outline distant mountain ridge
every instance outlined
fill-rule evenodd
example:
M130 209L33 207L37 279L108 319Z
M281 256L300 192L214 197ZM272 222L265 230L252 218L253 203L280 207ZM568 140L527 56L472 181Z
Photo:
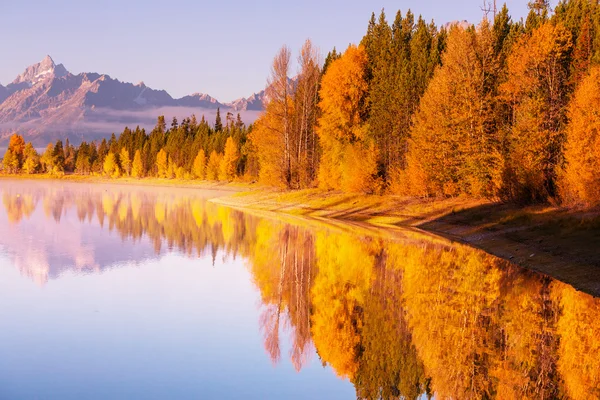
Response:
M51 141L68 138L74 142L97 139L123 129L125 125L138 125L148 128L154 124L158 115L181 118L190 114L205 115L210 120L218 107L223 112L240 112L245 123L251 123L265 107L265 91L258 92L247 98L238 99L230 103L222 103L207 94L197 93L177 99L173 98L164 90L158 90L148 87L142 82L135 84L120 81L112 78L108 74L88 73L71 74L62 64L56 64L50 56L46 56L41 62L30 66L11 83L5 86L0 85L0 143L4 143L12 132L17 131L36 144L44 145Z

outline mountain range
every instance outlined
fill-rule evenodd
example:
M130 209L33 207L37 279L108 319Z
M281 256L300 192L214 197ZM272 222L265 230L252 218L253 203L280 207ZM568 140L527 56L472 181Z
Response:
M240 113L244 122L249 123L255 120L264 107L265 91L258 92L247 98L242 98L229 103L221 103L208 94L196 93L180 98L173 98L164 90L158 90L148 87L142 82L135 84L120 81L105 74L93 73L72 74L61 64L56 64L50 56L46 56L41 62L30 66L11 83L5 86L0 85L0 144L5 144L12 133L17 132L38 146L43 146L52 141L69 138L74 144L84 140L89 141L108 136L114 132L120 132L127 125L151 128L159 115L165 115L169 121L172 117L183 118L195 114L199 117L203 114L208 121L213 121L218 107L224 118L227 112Z

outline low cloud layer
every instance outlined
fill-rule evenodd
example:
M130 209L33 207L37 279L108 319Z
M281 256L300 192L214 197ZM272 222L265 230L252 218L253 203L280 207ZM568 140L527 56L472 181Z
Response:
M44 146L48 143L56 140L69 138L69 140L76 144L83 140L90 141L110 136L113 132L118 135L127 125L130 129L139 126L150 131L155 125L159 115L164 115L169 126L174 116L180 121L194 114L199 122L203 115L209 124L213 125L216 118L217 109L211 109L187 107L162 107L144 110L127 111L104 108L87 109L83 116L74 121L64 121L50 116L19 123L0 123L0 158L3 154L9 137L14 131L22 134L28 141L32 141L37 146ZM260 115L260 111L240 111L240 116L245 124L253 123ZM226 108L221 110L221 116L224 124L226 121L227 112L231 112L236 119L238 112Z

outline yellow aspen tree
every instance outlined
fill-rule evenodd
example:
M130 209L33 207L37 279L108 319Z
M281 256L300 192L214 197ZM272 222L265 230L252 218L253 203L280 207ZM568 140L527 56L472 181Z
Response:
M220 171L219 176L220 180L226 181L230 181L234 179L236 175L237 169L237 164L239 157L239 153L236 142L232 137L228 137L226 143L223 157L220 164Z
M132 165L131 176L135 178L142 178L144 173L143 168L143 164L140 151L138 148L135 153L133 163Z
M131 173L131 160L129 152L124 146L120 151L119 155L119 159L123 173L124 175L129 176Z
M281 150L284 146L284 141L282 136L277 133L280 121L271 114L268 110L254 123L252 132L249 135L249 139L256 153L259 169L259 181L264 184L281 187L287 187L284 172L284 159L281 155Z
M213 150L210 155L207 167L207 179L210 180L218 180L219 178L219 171L220 167L221 157L215 150Z
M167 176L168 162L168 157L166 152L164 148L158 152L156 159L157 170L157 174L159 178L164 178Z
M114 176L115 174L115 170L119 168L118 167L117 160L115 154L111 152L109 152L106 157L103 164L103 170L105 175L110 176Z
M32 174L36 172L39 166L40 162L40 158L37 152L31 143L27 143L24 149L24 153L23 171L28 174Z
M267 84L266 93L268 99L264 113L255 124L255 128L249 137L251 142L257 153L259 164L259 178L262 183L275 186L290 187L292 175L291 169L293 148L292 139L292 128L293 100L288 77L291 53L288 47L283 46L274 58L269 79Z
M206 161L207 163L205 152L203 149L200 149L197 155L194 160L192 172L194 177L197 179L204 180L206 176Z

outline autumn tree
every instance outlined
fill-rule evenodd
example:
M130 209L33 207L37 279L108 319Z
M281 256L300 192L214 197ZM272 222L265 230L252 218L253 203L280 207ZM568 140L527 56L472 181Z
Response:
M15 172L19 172L25 159L24 153L25 147L25 142L22 136L16 133L14 133L9 140L8 148L16 158L17 163Z
M19 162L18 158L14 152L10 149L8 149L4 155L3 160L3 168L7 173L12 174L18 173L19 169Z
M566 118L568 71L568 57L571 47L571 34L560 24L545 23L519 40L514 46L508 60L508 79L500 88L504 99L512 109L512 121L508 140L509 154L505 170L502 194L504 198L526 202L543 201L557 194L557 173L563 162L564 129Z
M415 195L440 195L449 196L463 193L478 196L489 196L497 193L500 183L499 171L502 165L500 142L492 123L494 99L492 90L494 86L493 73L496 65L491 27L485 19L477 29L467 29L457 26L451 28L441 66L436 72L421 101L419 109L415 116L408 158L408 167L400 177L410 187L409 192Z
M113 152L109 152L104 161L103 165L103 169L105 176L116 177L114 178L119 177L120 173L120 171L117 158Z
M322 113L318 121L318 126L317 130L322 148L322 154L319 172L319 183L320 187L339 189L343 187L349 190L368 193L376 190L376 178L377 167L372 156L373 148L367 134L367 126L364 121L367 86L365 71L367 60L366 52L363 47L349 46L341 58L331 63L322 79L319 106ZM356 159L363 159L364 163L356 163Z
M204 149L200 149L196 157L195 156L192 172L194 177L201 180L204 180L206 176L206 162L207 162L205 153Z
M239 154L237 145L232 137L229 137L226 142L226 144L223 157L220 161L219 174L219 179L225 181L231 181L235 177L237 170L237 165L239 157Z
M32 174L36 172L39 166L40 158L37 152L30 142L26 144L23 153L24 160L23 165L23 171L28 174Z
M291 59L291 52L288 46L283 46L274 58L269 79L268 79L266 92L268 99L264 113L256 123L255 129L249 137L257 151L260 167L260 179L265 183L278 186L290 187L292 177L291 164L292 160L291 156L293 147L291 142L293 104L288 75L290 70Z
M213 150L210 155L209 160L207 165L206 176L208 180L219 180L219 173L221 161L222 156L217 153L217 152Z
M293 95L293 124L291 158L291 186L297 188L310 186L316 177L318 157L318 137L316 133L316 126L318 114L318 93L321 74L319 53L310 40L306 40L301 49L298 57L299 71L296 81L296 86Z
M566 131L566 142L565 155L566 167L561 178L562 194L567 203L580 204L590 206L600 205L600 116L597 112L600 108L600 67L594 67L586 78L581 82L570 103L568 112L570 121Z
M54 146L50 143L49 143L46 148L40 160L40 162L43 168L46 173L51 173L54 165L54 159L53 154Z
M124 175L129 176L131 173L131 163L130 154L126 147L122 147L122 148L119 154L119 161Z
M135 178L142 178L144 175L144 168L143 164L140 150L138 149L135 153L131 171L131 176Z
M160 178L164 178L167 176L168 164L168 156L164 148L158 152L156 159L157 172L157 176Z

